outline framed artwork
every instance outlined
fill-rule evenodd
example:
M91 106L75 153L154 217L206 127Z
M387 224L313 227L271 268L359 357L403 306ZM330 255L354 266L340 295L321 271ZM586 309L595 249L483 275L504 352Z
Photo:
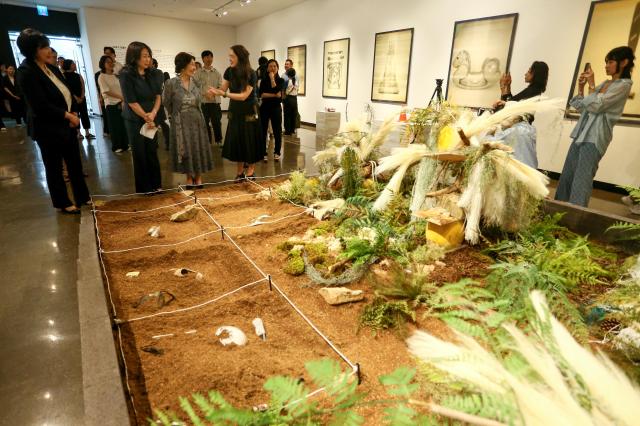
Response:
M324 41L323 60L323 77L322 96L326 98L346 99L348 92L349 59L350 49L350 38L345 38L341 39Z
M509 70L513 46L519 14L509 14L455 22L454 28L447 84L446 98L449 102L462 106L476 108L491 108L494 102L499 99L501 94L499 83L501 76Z
M376 33L375 38L373 73L371 95L371 101L407 104L414 28L405 29L386 32Z
M274 49L270 50L261 51L261 56L263 56L267 58L269 60L274 59L275 61L276 57L275 53L276 53Z
M604 60L607 53L612 49L619 46L628 46L632 48L637 56L638 38L640 34L640 0L606 0L592 2L586 25L581 47L573 78L571 90L569 96L569 101L578 91L578 79L586 64L590 63L595 75L596 86L607 78L604 68ZM619 122L630 124L640 124L640 95L634 83ZM570 118L579 118L579 113L567 104L566 116Z
M287 58L293 60L293 67L296 71L296 77L299 81L299 85L298 96L306 96L306 55L307 49L306 45L299 45L297 46L292 46L287 48Z

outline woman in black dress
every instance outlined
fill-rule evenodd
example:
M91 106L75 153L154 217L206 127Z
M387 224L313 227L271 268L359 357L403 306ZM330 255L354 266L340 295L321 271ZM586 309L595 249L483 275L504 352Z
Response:
M260 83L259 91L262 102L260 106L260 110L263 138L268 144L267 135L268 126L270 121L272 127L275 141L274 154L274 161L280 161L282 138L282 107L281 105L284 80L278 74L279 65L276 60L272 59L268 61L266 71L263 76ZM268 157L264 156L265 162Z
M221 88L211 90L212 94L230 98L228 124L222 154L224 158L237 163L237 180L250 179L254 178L255 163L262 159L265 153L265 140L262 135L255 92L257 81L256 73L252 69L249 62L249 53L243 45L233 45L229 51L230 67L225 71ZM243 171L245 162L248 166L246 176Z
M5 98L8 99L11 109L12 116L16 121L17 126L21 127L23 118L26 123L26 117L24 107L24 103L21 97L21 94L17 86L17 83L15 77L15 68L10 64L6 69L7 73L3 80L3 86Z
M76 207L89 202L89 193L84 179L76 133L80 121L76 114L72 113L75 101L65 80L58 68L47 63L50 55L49 39L39 31L29 28L22 31L16 41L22 55L26 58L19 67L17 75L18 86L24 97L29 113L30 134L37 143L40 149L45 168L47 184L54 207L67 214L77 214L81 211ZM73 193L74 203L70 202L62 173L63 159L66 163Z
M119 75L122 92L124 98L123 115L129 142L132 148L135 184L135 190L139 193L152 193L161 189L161 171L157 154L158 142L157 132L150 138L144 136L139 133L144 125L147 131L153 131L159 125L158 112L161 107L161 98L162 88L152 74L151 66L152 50L144 43L135 41L129 44L126 54L126 63Z
M63 66L64 76L72 92L72 94L76 102L82 125L85 131L85 136L88 140L96 137L89 132L91 125L89 118L85 94L85 84L81 75L77 73L77 68L75 62L69 59L64 59ZM77 136L81 139L82 135Z

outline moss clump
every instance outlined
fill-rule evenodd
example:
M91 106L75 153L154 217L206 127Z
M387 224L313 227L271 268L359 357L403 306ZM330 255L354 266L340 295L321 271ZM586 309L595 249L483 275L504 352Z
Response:
M292 250L294 246L303 244L302 242L294 241L283 241L277 245L277 249L284 252L288 252Z
M432 243L428 243L418 247L412 252L410 256L413 261L417 263L424 264L429 264L434 262L440 260L445 257L445 251L443 247L439 245Z
M307 243L305 246L305 252L307 256L309 263L314 265L321 264L325 263L328 253L328 249L326 245L321 243Z
M296 276L302 275L304 273L305 267L304 261L301 255L294 255L289 258L283 269L284 272L291 275Z

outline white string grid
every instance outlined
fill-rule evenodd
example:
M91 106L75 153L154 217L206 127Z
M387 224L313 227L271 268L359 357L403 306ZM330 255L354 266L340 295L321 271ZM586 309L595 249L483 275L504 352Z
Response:
M349 376L357 375L360 381L360 369L359 364L351 362L336 346L304 313L286 294L274 281L271 276L266 274L245 252L226 231L223 227L200 202L195 194L192 198L218 228L218 229L193 237L185 241L172 244L153 245L122 250L104 251L102 245L94 202L92 208L98 246L99 258L106 282L113 318L118 332L119 350L125 373L125 383L133 411L137 423L138 414L135 407L133 395L129 383L128 369L123 349L121 324L162 316L166 316L199 308L216 302L235 293L263 282L269 282L270 288L274 288L283 298L344 362L350 366L352 370ZM222 238L227 238L233 245L264 278L244 285L208 301L193 306L135 318L124 321L117 318L117 313L111 292L111 288L104 261L103 254L124 252L156 247L168 247L183 244L220 231ZM293 205L305 209L305 211L292 215L287 216L268 222L261 222L260 225L276 223L286 219L299 216L306 213L307 207L295 203L290 200L286 200ZM290 402L285 408L325 391L327 387L322 387L306 395L303 399ZM251 227L257 225L253 223L248 225L230 227L226 229L238 229ZM234 180L228 180L202 185L218 185L236 181ZM289 175L290 173L264 177L256 179L269 179ZM264 190L271 190L260 185L252 179L247 181ZM184 191L184 187L180 186L163 192L168 192L174 190ZM118 194L112 196L125 196L146 195L145 194ZM153 211L163 208L172 207L183 203L152 209L147 211ZM111 195L95 195L103 197L111 197ZM121 213L132 213L130 212L117 212Z

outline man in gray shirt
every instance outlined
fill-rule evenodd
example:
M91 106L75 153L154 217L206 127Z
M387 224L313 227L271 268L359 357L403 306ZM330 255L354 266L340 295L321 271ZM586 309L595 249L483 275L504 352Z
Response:
M204 50L201 55L204 66L195 72L194 79L200 87L203 96L202 97L201 109L205 120L206 126L209 136L210 144L212 141L211 129L208 122L210 122L213 129L216 144L222 144L221 115L220 96L216 96L212 98L208 97L207 90L211 87L216 88L220 88L222 81L221 74L212 66L213 60L213 53L208 50Z

